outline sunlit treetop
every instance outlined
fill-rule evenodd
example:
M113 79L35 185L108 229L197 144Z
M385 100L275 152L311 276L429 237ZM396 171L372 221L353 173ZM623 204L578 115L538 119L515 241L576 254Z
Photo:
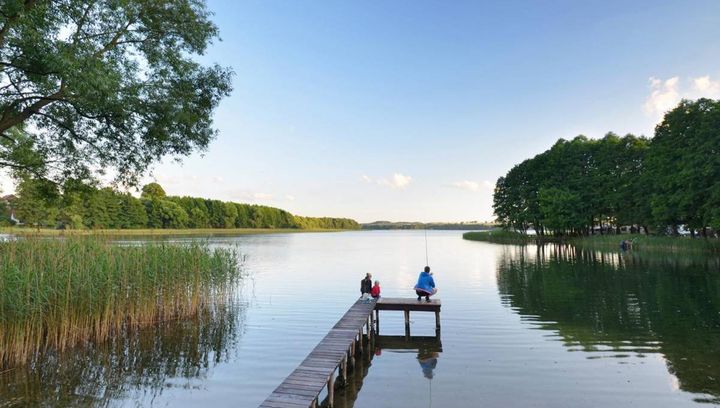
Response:
M212 114L221 99L230 94L232 71L217 65L204 66L193 60L194 56L201 55L218 33L202 0L115 0L77 1L8 0L0 4L0 166L19 172L61 181L68 178L87 178L110 169L118 182L132 185L155 162L165 156L180 157L205 148L217 133L212 124Z

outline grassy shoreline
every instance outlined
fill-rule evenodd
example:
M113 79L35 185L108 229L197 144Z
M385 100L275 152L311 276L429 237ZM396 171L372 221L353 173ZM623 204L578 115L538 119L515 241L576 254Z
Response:
M103 341L113 336L122 336L132 330L166 320L190 318L230 299L237 281L241 278L240 259L233 249L211 248L206 244L194 242L185 244L151 243L137 246L118 245L102 237L72 237L60 240L29 237L25 239L0 242L0 369L25 363L40 353L51 350L59 351L89 341Z
M1 227L0 234L10 234L24 236L166 236L182 236L215 235L229 236L238 235L273 234L286 233L327 232L334 232L351 231L340 229L281 229L247 228L219 229L206 228L200 229L91 229L75 230L41 229L18 227Z
M464 233L462 239L502 244L518 244L516 245L551 243L565 243L584 248L606 251L620 251L620 240L629 240L633 241L632 250L649 251L669 251L674 252L685 251L711 253L720 253L720 240L683 237L657 236L649 236L638 234L598 235L583 237L566 237L562 238L552 237L544 237L540 238L534 235L527 235L511 231L494 230L490 231L481 231Z

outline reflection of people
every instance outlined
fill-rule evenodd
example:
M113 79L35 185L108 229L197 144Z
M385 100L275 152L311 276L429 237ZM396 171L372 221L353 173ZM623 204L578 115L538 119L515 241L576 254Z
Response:
M427 302L430 302L430 296L434 295L437 291L434 280L430 272L430 267L426 266L423 272L420 273L415 289L419 302L424 295Z
M368 297L371 292L372 288L372 275L369 273L367 273L365 278L361 281L361 297L366 298Z
M434 351L419 349L417 358L423 372L424 378L432 379L435 373L433 372L437 365L439 353Z
M376 280L373 287L372 288L370 293L371 295L374 299L378 299L380 296L380 292L381 290L380 286L380 282Z
M633 241L631 240L621 240L620 244L620 248L622 251L631 250L632 248Z

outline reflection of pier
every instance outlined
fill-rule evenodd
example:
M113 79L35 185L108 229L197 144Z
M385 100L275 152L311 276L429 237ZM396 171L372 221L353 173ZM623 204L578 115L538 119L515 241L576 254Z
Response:
M412 346L412 340L430 341L436 348L440 341L439 334L440 322L439 318L440 301L420 302L411 299L383 298L379 302L360 300L356 301L346 313L305 359L272 393L259 407L264 408L300 408L317 407L320 394L327 386L326 406L334 406L335 381L336 373L340 378L340 384L348 384L348 370L354 368L359 363L363 377L367 372L362 363L366 358L369 364L374 349L372 345L374 338L376 318L380 316L377 310L402 310L405 314L405 336L380 336L380 341L390 342L387 347L409 350L418 349L418 345ZM409 333L409 314L410 310L436 312L436 337L422 337L410 338ZM365 358L356 360L355 356L364 354ZM406 347L398 347L404 343ZM376 328L379 330L379 321Z
M442 347L441 338L438 336L414 336L407 338L403 336L388 336L378 335L374 338L375 342L375 346L384 349L417 352L421 350L431 350L437 352L442 352Z
M428 370L432 371L437 363L437 359L442 351L441 338L433 336L413 336L409 338L402 336L393 336L375 335L367 340L365 349L372 351L357 360L357 364L344 382L338 384L334 397L334 408L353 408L375 358L381 358L381 352L390 352L401 353L410 355L417 354L417 359L425 377ZM329 401L327 397L322 401L321 406L329 406ZM435 359L434 365L432 359Z

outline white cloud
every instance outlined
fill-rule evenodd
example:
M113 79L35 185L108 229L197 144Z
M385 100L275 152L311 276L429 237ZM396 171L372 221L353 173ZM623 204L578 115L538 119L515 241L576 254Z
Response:
M705 94L709 97L713 98L720 97L720 80L714 81L708 76L704 76L693 79L693 84L696 91Z
M391 182L394 187L402 189L408 186L412 181L412 177L404 175L400 173L395 173L392 178Z
M289 201L295 201L296 197L292 195L286 195L285 198Z
M661 115L676 105L681 99L678 87L679 77L676 76L664 81L657 78L652 77L649 79L652 91L650 96L645 100L644 109L646 113L653 115L657 114Z
M454 187L465 190L470 191L476 192L480 191L485 190L493 191L495 187L494 183L487 180L481 182L477 182L468 180L464 180L460 181L456 181L450 184Z
M462 189L470 191L479 191L480 187L480 184L476 182L467 180L462 180L464 181L457 181L452 183L452 186Z
M663 80L653 77L649 78L651 93L647 98L643 107L645 112L649 115L661 118L665 113L673 108L679 103L681 99L695 99L703 97L710 98L720 98L720 80L714 80L708 75L699 77L691 78L687 81L681 81L680 77L676 76Z
M367 183L374 183L378 185L385 186L397 189L404 189L412 183L413 179L411 176L405 175L401 173L395 173L390 177L385 177L374 179L366 175L362 175L362 180Z

